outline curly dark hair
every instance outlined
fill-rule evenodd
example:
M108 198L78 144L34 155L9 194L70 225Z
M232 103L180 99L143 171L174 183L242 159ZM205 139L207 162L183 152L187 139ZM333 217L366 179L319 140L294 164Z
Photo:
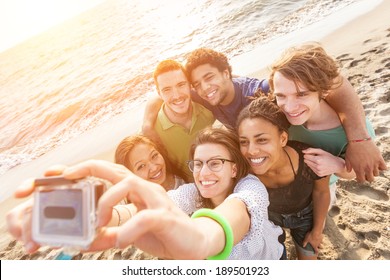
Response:
M221 72L228 70L229 74L229 78L232 78L232 68L228 61L228 58L222 53L206 48L199 48L189 53L185 67L185 68L192 84L191 75L192 71L200 65L209 64L214 67L215 67Z
M285 115L278 105L274 101L271 97L260 96L254 100L243 109L238 116L237 120L236 125L237 130L242 121L246 119L262 118L270 122L274 125L279 128L280 131L286 131L288 134L288 130L291 124L290 124Z

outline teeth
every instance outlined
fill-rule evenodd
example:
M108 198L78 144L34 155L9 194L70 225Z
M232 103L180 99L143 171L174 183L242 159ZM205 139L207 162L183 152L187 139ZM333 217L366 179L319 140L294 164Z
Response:
M184 101L184 99L182 99L180 100L174 101L173 104L178 105L182 104Z
M202 183L201 181L202 185L211 185L216 183L216 181L202 181Z
M159 171L157 174L150 178L153 179L158 178L160 175L162 171Z
M216 92L216 90L213 91L208 94L207 95L208 98L211 98Z
M258 164L265 160L265 157L260 157L262 158L255 158L257 159L252 158L249 160L253 163Z
M293 117L296 117L303 113L304 112L299 112L301 113L294 113L296 114L292 113L289 113L287 114Z

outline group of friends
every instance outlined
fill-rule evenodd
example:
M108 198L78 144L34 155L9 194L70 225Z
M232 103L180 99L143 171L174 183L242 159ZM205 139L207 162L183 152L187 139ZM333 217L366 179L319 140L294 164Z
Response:
M61 174L71 180L93 175L109 181L113 184L100 198L98 206L98 228L95 239L87 251L122 248L132 245L155 256L165 259L287 259L284 230L289 229L299 259L317 259L328 209L336 202L336 183L338 177L349 179L355 178L360 182L372 180L387 168L380 152L374 141L374 131L364 112L361 102L348 80L341 74L337 63L320 44L313 42L289 48L272 64L270 78L261 80L233 75L231 66L225 54L206 48L195 49L187 57L185 65L173 60L164 60L157 65L153 76L158 95L147 102L141 133L127 137L120 142L115 152L115 163L101 160L89 160L70 167L59 165L48 168L46 176ZM22 241L30 254L40 247L31 238L31 229L25 217L34 202L30 199L10 211L7 216L9 232L18 240ZM33 192L34 184L31 180L21 185L15 193L15 197L27 197Z

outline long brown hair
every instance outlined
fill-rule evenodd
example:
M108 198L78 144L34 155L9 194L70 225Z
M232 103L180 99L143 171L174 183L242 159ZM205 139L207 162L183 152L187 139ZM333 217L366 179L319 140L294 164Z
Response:
M190 149L190 158L193 159L196 148L200 145L205 144L218 144L223 146L229 151L231 159L236 165L237 169L237 173L235 178L233 178L233 187L230 193L232 193L238 181L248 175L250 171L250 166L247 160L245 159L240 150L238 135L234 130L222 128L217 128L207 127L199 132L192 145ZM210 199L202 197L198 191L197 206L201 208L203 207L210 208L215 208Z

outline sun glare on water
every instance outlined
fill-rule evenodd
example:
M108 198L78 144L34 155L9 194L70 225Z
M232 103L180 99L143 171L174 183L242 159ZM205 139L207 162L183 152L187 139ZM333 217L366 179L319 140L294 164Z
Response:
M2 0L0 3L0 37L2 38L0 46L0 51L10 47L46 30L53 26L62 22L104 1L102 0L85 0L81 1L77 0Z

